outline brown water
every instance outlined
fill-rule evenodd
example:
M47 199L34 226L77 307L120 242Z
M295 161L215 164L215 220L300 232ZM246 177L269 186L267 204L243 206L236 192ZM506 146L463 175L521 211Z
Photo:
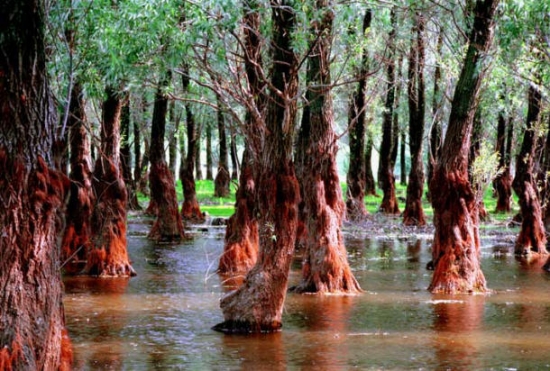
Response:
M138 276L131 279L94 279L82 277L66 278L65 308L69 331L75 348L76 370L295 370L408 369L437 370L516 370L550 369L550 276L540 269L540 263L529 265L518 262L511 254L512 242L483 239L482 265L489 285L495 292L488 296L433 296L426 291L432 273L424 269L429 259L430 236L403 238L389 236L371 239L361 236L348 236L346 241L355 275L366 292L357 297L319 296L289 294L286 300L283 331L278 334L246 336L228 336L213 331L209 328L223 320L217 303L225 290L215 270L223 244L221 231L198 234L193 240L177 246L154 246L134 226L129 239L129 251ZM299 278L299 261L293 267L291 282L296 283Z

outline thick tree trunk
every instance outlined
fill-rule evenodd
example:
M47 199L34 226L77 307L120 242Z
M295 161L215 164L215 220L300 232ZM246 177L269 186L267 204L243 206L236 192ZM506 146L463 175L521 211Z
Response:
M365 153L365 194L370 195L377 196L376 189L376 183L372 169L372 158L373 142L373 138L371 133L367 133L367 139Z
M514 191L518 195L522 218L522 223L520 232L515 245L515 253L518 255L547 254L546 245L546 236L542 218L541 206L536 181L536 174L534 174L534 163L536 154L537 140L537 129L540 124L541 94L537 87L531 84L529 88L528 101L527 123L520 152L516 159L516 174L512 184Z
M66 223L61 245L62 259L65 272L71 274L79 273L84 267L90 247L91 229L91 217L95 200L92 187L92 174L90 150L90 140L88 132L82 88L81 84L77 82L73 87L68 122L70 140L71 188L66 210Z
M230 333L271 332L280 330L291 262L295 243L298 211L299 190L292 160L293 135L297 109L296 95L298 91L298 82L297 59L291 48L291 36L295 20L292 6L284 1L271 0L273 20L273 67L271 75L271 91L266 114L265 129L257 128L262 131L263 142L262 150L255 159L258 164L257 212L260 229L260 250L257 263L247 275L244 283L235 291L221 299L221 306L225 321L215 327L216 330ZM249 137L249 141L261 139L256 137Z
M130 130L130 110L129 99L126 99L121 114L121 131L122 137L120 153L121 166L122 174L124 181L127 186L128 196L128 209L133 210L141 210L137 196L137 186L132 175L131 166L131 153Z
M365 47L362 51L362 63L357 77L358 81L357 91L354 93L350 104L348 118L350 156L350 162L347 177L347 200L346 204L347 214L347 218L351 220L363 220L367 214L364 200L365 194L365 156L366 112L365 92L367 80L368 66L368 52ZM363 18L362 35L365 35L370 26L372 18L372 9L367 9Z
M411 42L411 46L409 58L408 85L409 127L409 145L411 157L411 169L409 175L409 183L407 189L406 205L403 215L403 223L407 225L422 226L426 224L425 216L422 205L422 199L424 182L423 155L422 147L423 143L425 112L425 95L424 72L425 51L424 42L424 28L425 22L424 17L419 11L415 15L415 23L412 32L416 34L416 40Z
M219 160L217 173L214 184L215 186L214 197L228 197L230 192L230 182L231 180L229 171L228 158L227 137L225 127L225 121L222 109L220 96L217 96L218 106L217 117L218 125L219 147Z
M54 140L55 111L46 72L46 58L44 44L45 16L44 1L31 1L7 0L2 2L2 12L0 24L0 122L0 198L2 205L0 220L0 364L1 370L70 370L72 361L72 349L65 327L60 269L60 256L57 241L60 225L57 221L58 209L62 207L64 194L69 188L68 178L53 168L52 147Z
M254 148L253 144L260 144L247 140L242 162L242 167L239 177L239 186L236 193L235 213L228 221L225 237L224 252L220 258L219 267L219 273L247 273L256 262L259 242L258 227L254 211L256 188L255 173L252 162L252 154L261 152L261 147ZM266 98L264 88L265 82L261 78L261 73L263 66L260 34L261 16L258 10L259 4L254 0L247 0L244 4L243 10L244 30L244 42L245 48L244 61L248 83L253 100L249 104L247 111L245 130L248 136L254 136L265 119ZM220 167L224 162L227 167L227 143L224 139L225 149L221 139L226 137L225 126L223 132L219 126L220 146Z
M390 32L388 43L388 53L386 65L386 71L388 86L383 117L382 140L380 152L380 164L379 177L378 181L383 191L383 199L379 209L382 212L389 214L399 214L399 209L395 192L395 177L393 173L392 156L392 144L394 144L393 120L395 101L395 48L396 18L395 9L392 8L391 17L392 30Z
M300 292L355 294L362 291L349 266L346 249L344 245L341 227L345 212L345 206L340 185L336 160L337 145L334 130L333 107L331 95L330 56L332 41L332 26L334 17L331 0L316 0L316 10L321 18L318 22L314 22L310 32L317 36L311 45L308 60L306 102L298 142L297 171L304 207L305 225L307 233L302 272L302 280L293 291Z
M477 204L474 192L468 181L468 156L470 139L480 86L485 71L484 60L492 42L494 22L493 18L499 0L477 0L475 9L473 27L469 36L469 43L459 79L456 86L449 120L449 124L440 159L437 164L430 184L434 214L435 233L432 248L432 254L434 271L429 290L434 293L460 293L487 292L486 283L479 261L480 247Z
M498 174L493 183L497 198L497 202L495 212L503 213L507 213L511 211L512 189L512 178L510 170L510 155L507 151L508 146L506 142L507 133L506 129L507 123L503 112L501 112L498 118L496 151L499 153L499 168L504 170ZM511 126L513 125L511 120L508 120L508 125ZM510 128L508 128L508 132L510 132ZM511 142L511 138L507 139ZM513 134L513 128L512 130L512 136Z
M103 104L103 114L101 128L101 155L96 162L94 170L93 188L95 193L96 205L93 211L91 224L92 234L92 241L85 269L86 274L103 277L116 276L132 276L136 274L130 263L127 251L126 229L127 217L126 211L127 197L126 188L120 172L120 118L122 102L116 91L109 87L105 90L107 97Z
M155 221L148 236L148 238L157 242L168 243L177 243L184 237L184 233L182 220L178 210L178 203L176 194L174 177L165 160L165 151L164 147L165 135L165 127L168 101L162 90L168 85L169 81L168 75L165 80L160 83L155 96L151 133L150 158L150 165L151 167L149 177L151 192L151 198L155 200L158 210Z
M434 74L434 79L432 103L432 122L429 134L428 166L427 182L429 187L432 178L434 169L441 155L442 141L441 114L440 114L442 103L442 99L440 91L441 67L439 63L436 63ZM442 52L443 40L443 33L441 27L438 29L437 56L440 56ZM427 198L431 201L431 193L428 186Z
M187 155L185 163L180 172L184 199L181 210L181 215L183 220L198 223L203 222L205 218L200 209L196 193L196 187L194 174L195 168L198 142L198 135L195 120L190 103L186 103L185 106L187 130ZM184 73L182 76L182 83L184 91L187 91L189 86L189 67L184 63Z

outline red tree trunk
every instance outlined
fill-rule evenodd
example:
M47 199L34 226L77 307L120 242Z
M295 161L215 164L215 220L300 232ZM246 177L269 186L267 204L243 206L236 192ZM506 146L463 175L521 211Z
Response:
M511 211L512 189L512 177L510 171L510 166L509 153L507 153L506 138L506 131L507 121L501 111L498 118L497 135L497 141L496 150L499 154L499 168L504 170L498 174L493 183L496 192L497 202L495 212L503 213L507 213ZM507 125L512 125L511 119Z
M180 171L184 198L181 210L181 215L183 220L198 223L203 222L205 218L200 209L196 193L196 187L194 174L196 161L198 135L194 117L191 106L188 102L185 106L186 116L188 145L187 146L187 156L185 160L185 164ZM189 67L184 63L184 72L182 76L182 84L185 92L189 85Z
M291 48L291 31L294 27L294 11L289 3L271 0L273 23L273 67L271 77L272 90L268 104L264 130L260 128L263 138L249 137L249 141L260 139L264 143L261 152L257 152L258 170L257 207L260 242L260 250L257 263L248 273L244 283L235 291L221 299L221 306L225 321L214 328L219 331L243 333L279 331L282 325L282 314L287 288L289 272L295 243L298 211L299 190L292 160L293 133L297 110L296 96L298 89L297 59Z
M393 128L393 119L395 100L395 49L396 17L395 10L392 8L391 15L392 30L390 31L386 71L388 83L388 88L385 105L385 109L383 117L382 140L380 152L380 167L378 180L383 192L383 199L379 210L388 214L399 214L399 209L395 191L395 178L393 173L392 156L392 146L394 137Z
M407 189L406 205L403 215L403 223L407 225L422 226L426 224L422 203L424 179L422 146L423 142L425 111L425 99L424 68L425 53L424 49L424 19L422 14L418 13L415 16L415 23L412 32L416 34L416 42L411 42L411 47L409 59L408 84L409 126L409 145L411 156L411 169L409 175L409 183Z
M331 95L330 57L333 17L330 0L318 0L315 7L321 18L319 22L314 22L310 33L317 36L310 47L310 55L308 60L306 101L307 105L304 109L298 143L297 168L301 187L304 207L305 225L307 233L302 273L302 280L294 290L298 292L333 293L355 294L362 290L350 269L341 231L341 226L345 211L345 207L340 186L336 158L337 146L333 126L333 107Z
M230 193L230 177L228 161L228 155L227 138L225 126L225 121L222 109L220 96L217 96L218 106L217 119L218 123L219 145L219 158L218 169L214 184L215 186L214 197L228 197Z
M2 206L0 214L0 320L0 370L67 370L71 369L72 349L66 332L62 299L62 287L57 239L60 230L57 221L58 210L62 205L65 191L69 188L68 178L53 169L52 144L54 140L55 110L47 78L44 42L45 16L44 1L9 1L2 2L2 14L0 24L0 93L0 198Z
M466 293L486 291L486 282L479 263L480 245L478 223L478 210L475 195L468 180L468 157L473 120L476 109L477 99L484 71L483 60L491 45L494 23L493 17L499 0L477 0L473 25L469 38L469 44L459 79L456 86L449 120L449 124L440 159L436 167L430 185L434 215L435 232L432 250L434 272L429 290L434 293Z
M127 251L126 228L126 212L127 194L125 185L120 172L119 148L120 144L120 117L122 102L118 94L111 88L106 88L107 97L103 104L103 115L101 129L101 154L95 165L93 187L97 202L92 215L91 227L92 231L92 244L88 256L85 272L90 275L103 277L114 276L132 276L136 274L130 263Z
M76 83L73 89L68 124L70 131L71 163L71 189L66 210L66 223L61 248L65 272L70 274L79 273L84 267L90 247L91 229L91 217L95 200L92 187L92 171L91 166L90 143L88 132L82 88L80 84Z
M515 253L519 255L529 255L534 253L543 254L547 254L546 245L546 236L542 218L541 206L536 181L536 174L534 174L534 165L537 143L537 128L540 124L541 94L537 87L530 85L529 89L528 102L527 125L524 135L521 149L516 160L516 174L512 184L514 191L518 195L522 218L522 223L520 232L515 245Z
M168 85L169 76L160 84L155 97L151 132L150 163L151 168L149 176L151 192L151 198L155 200L158 210L156 218L148 237L157 242L170 243L179 242L184 236L184 231L181 216L178 211L178 203L176 194L174 177L165 160L164 139L165 141L165 126L168 103L167 97L163 94L162 89Z
M346 204L347 214L347 218L351 220L363 220L367 214L364 198L365 196L365 145L366 123L365 119L366 113L365 92L367 80L368 66L368 53L365 46L362 52L362 63L357 77L359 81L357 88L350 103L348 120L350 155L350 160L349 169L347 175L347 200ZM363 21L362 34L364 35L370 27L372 16L372 10L367 9L365 13Z

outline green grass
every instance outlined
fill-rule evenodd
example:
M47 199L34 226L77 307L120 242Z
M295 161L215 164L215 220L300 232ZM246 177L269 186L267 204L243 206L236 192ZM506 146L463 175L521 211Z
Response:
M236 182L231 182L231 192L229 197L223 198L213 197L214 191L214 182L209 180L200 180L196 182L197 198L202 211L206 212L213 217L229 217L234 213ZM496 198L493 197L490 186L484 195L484 203L492 221L504 222L508 220L519 211L517 196L514 195L512 204L513 208L512 212L506 214L494 212L496 205ZM370 195L365 197L366 208L370 214L377 214L381 202L383 194L381 190L377 189L377 196ZM403 211L405 207L406 191L406 185L396 183L396 194L398 201L400 211ZM431 205L424 196L423 201L424 211L429 222L431 222L433 215L433 210ZM176 191L179 203L183 202L183 194L181 181L177 180ZM138 198L142 206L147 207L150 198L139 193ZM342 191L345 196L347 187L346 183L341 183ZM424 189L425 196L427 189Z

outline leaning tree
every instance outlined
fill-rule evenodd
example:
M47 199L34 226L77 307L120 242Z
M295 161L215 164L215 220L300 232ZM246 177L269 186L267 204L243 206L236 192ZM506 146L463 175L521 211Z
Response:
M487 291L485 278L481 269L479 260L480 250L478 206L474 191L468 180L468 158L473 121L476 110L479 90L486 69L484 65L493 39L494 16L499 0L477 0L473 14L473 20L469 36L469 42L459 78L454 93L448 127L440 158L436 166L430 183L431 199L434 212L435 233L432 248L432 262L434 270L429 290L434 293L460 293L483 292Z
M60 269L60 255L57 241L60 225L57 221L58 210L63 204L64 193L69 185L66 177L53 169L52 145L54 141L55 110L46 71L46 55L44 43L45 27L45 6L43 1L33 0L5 0L1 2L0 27L0 163L0 226L1 232L0 243L0 370L67 370L71 368L72 349L65 327Z

